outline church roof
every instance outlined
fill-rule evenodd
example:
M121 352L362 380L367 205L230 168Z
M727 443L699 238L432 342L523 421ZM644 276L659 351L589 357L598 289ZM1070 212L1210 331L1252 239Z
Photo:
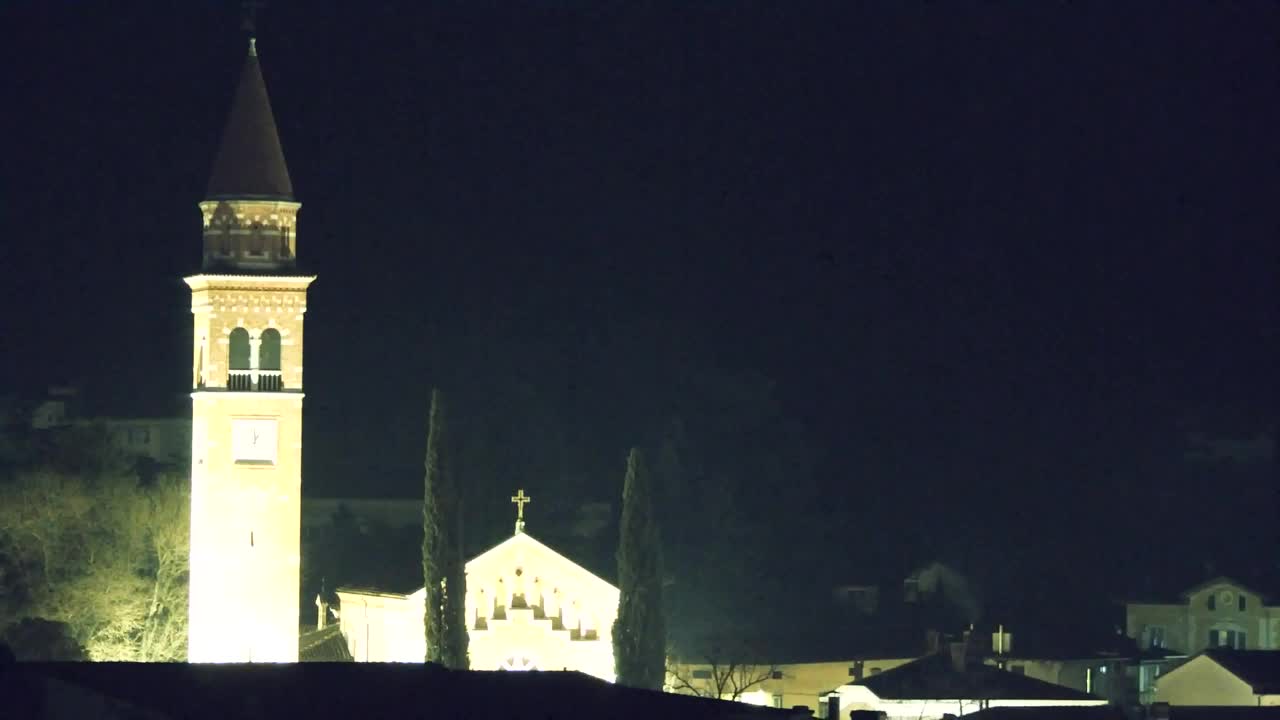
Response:
M492 556L514 544L530 546L555 558L617 593L617 587L588 570L580 564L570 559L527 533L522 531L475 557L466 563L468 571L474 566L482 565Z
M244 64L220 147L215 160L207 194L208 199L230 198L293 200L293 190L278 135L275 121L254 45L251 39L249 52Z
M301 633L299 640L299 662L349 662L353 661L345 639L341 633L340 625L334 624L321 629L313 630Z

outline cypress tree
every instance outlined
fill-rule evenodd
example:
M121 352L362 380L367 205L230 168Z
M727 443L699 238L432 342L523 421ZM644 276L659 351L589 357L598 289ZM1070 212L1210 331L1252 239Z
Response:
M460 536L461 521L457 490L449 458L444 402L439 390L432 390L425 464L422 556L425 594L424 625L426 648L426 661L440 663L448 667L462 669L467 668L467 638L464 607L465 583Z
M617 553L620 600L618 615L612 630L617 682L629 686L659 690L663 687L665 672L665 623L663 613L662 581L663 565L658 524L653 510L652 487L639 449L632 448L629 455L624 485L619 547Z

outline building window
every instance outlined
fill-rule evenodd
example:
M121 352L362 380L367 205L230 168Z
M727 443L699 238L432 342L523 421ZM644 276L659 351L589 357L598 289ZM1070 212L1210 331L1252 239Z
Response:
M1209 647L1214 648L1223 647L1244 650L1246 647L1247 640L1245 631L1233 629L1211 629L1209 632Z
M774 694L772 697L772 707L777 708L782 708L783 698L783 694Z
M773 670L771 673L771 679L783 679L783 672L780 670Z
M250 370L250 347L248 331L240 326L231 331L229 338L229 367L233 370Z
M260 336L259 357L259 369L272 372L260 374L258 390L266 391L279 391L283 389L281 373L281 337L279 331L273 328L266 328Z
M1207 597L1207 606L1208 610L1212 611L1216 611L1216 596L1211 594Z
M1246 611L1247 604L1246 601L1246 597L1243 593L1238 596L1238 611L1242 612Z
M1163 626L1159 626L1152 625L1146 627L1146 648L1166 648L1165 629Z
M696 669L692 671L692 677L695 679L700 679L707 680L711 679L712 675L710 670L704 669Z
M250 375L250 344L249 335L246 329L238 327L231 331L229 338L229 368L228 389L242 391L252 389Z

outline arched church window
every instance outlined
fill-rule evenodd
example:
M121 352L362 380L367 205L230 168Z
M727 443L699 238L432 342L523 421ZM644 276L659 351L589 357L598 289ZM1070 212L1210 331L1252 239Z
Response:
M251 390L250 359L250 344L248 331L243 328L238 327L231 331L229 338L229 367L228 390Z
M281 365L281 334L274 328L266 328L260 336L259 357L259 382L258 389L266 391L278 391L282 388Z

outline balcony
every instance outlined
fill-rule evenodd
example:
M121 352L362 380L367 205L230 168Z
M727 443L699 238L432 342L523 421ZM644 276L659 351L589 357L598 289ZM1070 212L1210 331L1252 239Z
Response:
M250 370L234 369L229 371L227 390L232 391L245 391L276 392L284 390L281 370L268 370L254 369Z

